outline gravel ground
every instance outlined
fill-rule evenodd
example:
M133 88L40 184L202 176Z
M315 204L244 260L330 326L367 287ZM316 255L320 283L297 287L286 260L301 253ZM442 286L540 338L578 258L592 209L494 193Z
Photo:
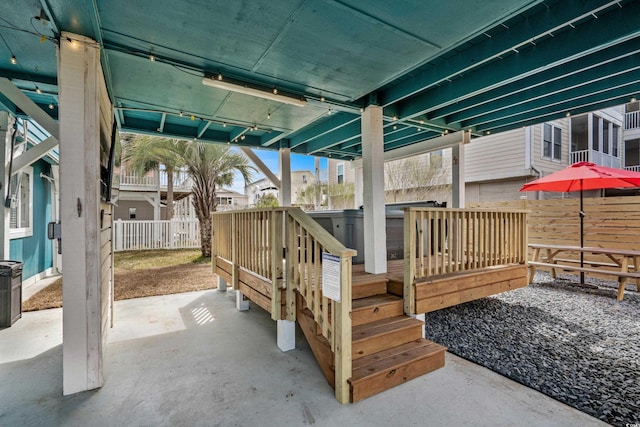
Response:
M545 272L538 272L533 284L528 287L426 314L426 333L428 338L448 347L451 352L486 367L611 424L623 426L640 422L640 295L635 290L635 286L628 286L623 302L616 301L616 283L588 279L587 283L598 288L584 289L573 285L574 278L553 280Z

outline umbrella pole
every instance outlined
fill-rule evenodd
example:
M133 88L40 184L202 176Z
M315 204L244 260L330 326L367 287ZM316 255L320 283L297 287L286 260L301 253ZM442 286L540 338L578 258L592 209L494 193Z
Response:
M580 218L580 247L584 249L584 241L583 222L584 218L583 203L583 198L582 181L581 179L580 194L580 214L579 212ZM581 249L580 253L580 267L583 268L584 266L584 253ZM584 285L585 281L584 280L584 275L585 277L584 271L580 271L580 285Z

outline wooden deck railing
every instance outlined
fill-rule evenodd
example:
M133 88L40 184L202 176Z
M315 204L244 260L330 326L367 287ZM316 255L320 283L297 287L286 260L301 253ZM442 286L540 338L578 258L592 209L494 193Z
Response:
M405 257L404 289L405 313L415 314L415 281L423 278L457 272L471 271L492 266L514 263L526 263L527 256L526 211L520 210L506 210L502 211L469 209L408 208L404 212L404 233Z
M304 299L323 335L328 341L335 356L335 386L336 398L343 403L349 402L350 392L348 381L351 375L351 285L352 257L356 255L356 251L345 247L299 208L271 208L224 212L217 212L212 215L213 238L212 243L212 260L219 256L232 263L234 272L232 287L237 288L237 269L243 268L270 280L272 285L271 315L274 320L281 320L281 289L285 289L286 320L296 320L295 291L299 292ZM322 253L327 253L339 258L340 274L339 301L327 298L323 293L322 268ZM286 254L283 261L283 246Z

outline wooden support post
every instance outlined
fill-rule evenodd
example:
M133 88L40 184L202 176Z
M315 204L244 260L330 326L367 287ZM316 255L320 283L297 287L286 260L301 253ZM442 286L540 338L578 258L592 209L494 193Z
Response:
M551 264L555 264L556 263L553 259L552 251L549 249L547 249L546 252L546 262ZM551 268L551 272L550 273L552 278L556 279L556 270L555 268Z
M62 226L64 279L63 290L63 394L67 395L100 387L103 383L103 355L109 314L109 281L102 266L101 253L102 241L100 219L101 204L99 200L101 112L104 120L113 120L108 98L101 103L101 99L107 96L100 63L100 47L94 40L63 32L58 54L59 66L58 80L60 91L60 176L61 180L60 199L60 214ZM68 43L72 39L76 43Z
M352 369L352 353L351 349L352 339L351 309L352 299L352 290L350 285L352 276L352 266L351 257L341 257L341 303L333 302L336 311L335 340L335 395L337 400L342 404L349 403L350 399L350 387L348 382L351 377Z
M627 281L627 277L621 276L619 276L618 283L619 281L617 299L618 301L622 301L623 299L626 281ZM629 259L627 256L623 256L621 262L621 272L624 273L628 273L628 263Z
M298 237L296 231L296 225L295 221L292 217L285 213L284 221L285 225L286 253L286 260L285 262L287 270L286 277L286 318L289 320L295 320L296 316L296 300L294 292L296 284L296 265L297 263L295 259L298 255L297 247L298 247L297 241Z
M528 274L529 275L528 279L528 283L533 283L535 272L535 266L531 265L529 265ZM534 250L533 261L538 262L540 261L540 248L535 248Z
M237 218L238 214L232 213L231 222L231 235L232 247L231 251L232 273L232 281L231 286L233 290L238 290L238 270L237 266L238 260L238 249L239 229L238 231L239 226Z
M282 316L282 289L281 285L282 279L282 264L283 236L284 232L283 225L283 216L282 211L272 210L269 226L270 245L271 255L271 264L270 268L271 272L272 289L271 302L271 315L273 320L281 320ZM285 300L286 304L290 301Z
M404 219L403 223L404 227L404 289L403 293L404 305L404 310L405 314L415 314L415 288L414 284L415 276L416 262L415 258L416 238L415 226L416 220L416 213L406 208L404 215ZM419 228L423 227L422 220ZM432 256L428 252L428 257ZM423 240L421 236L421 242Z

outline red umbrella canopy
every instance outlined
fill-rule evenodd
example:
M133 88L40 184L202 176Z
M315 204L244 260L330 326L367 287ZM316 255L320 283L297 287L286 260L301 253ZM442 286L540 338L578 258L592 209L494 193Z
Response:
M541 191L564 192L610 188L633 187L640 187L640 173L619 169L600 166L590 162L579 162L571 165L564 169L533 181L524 185L519 191Z

